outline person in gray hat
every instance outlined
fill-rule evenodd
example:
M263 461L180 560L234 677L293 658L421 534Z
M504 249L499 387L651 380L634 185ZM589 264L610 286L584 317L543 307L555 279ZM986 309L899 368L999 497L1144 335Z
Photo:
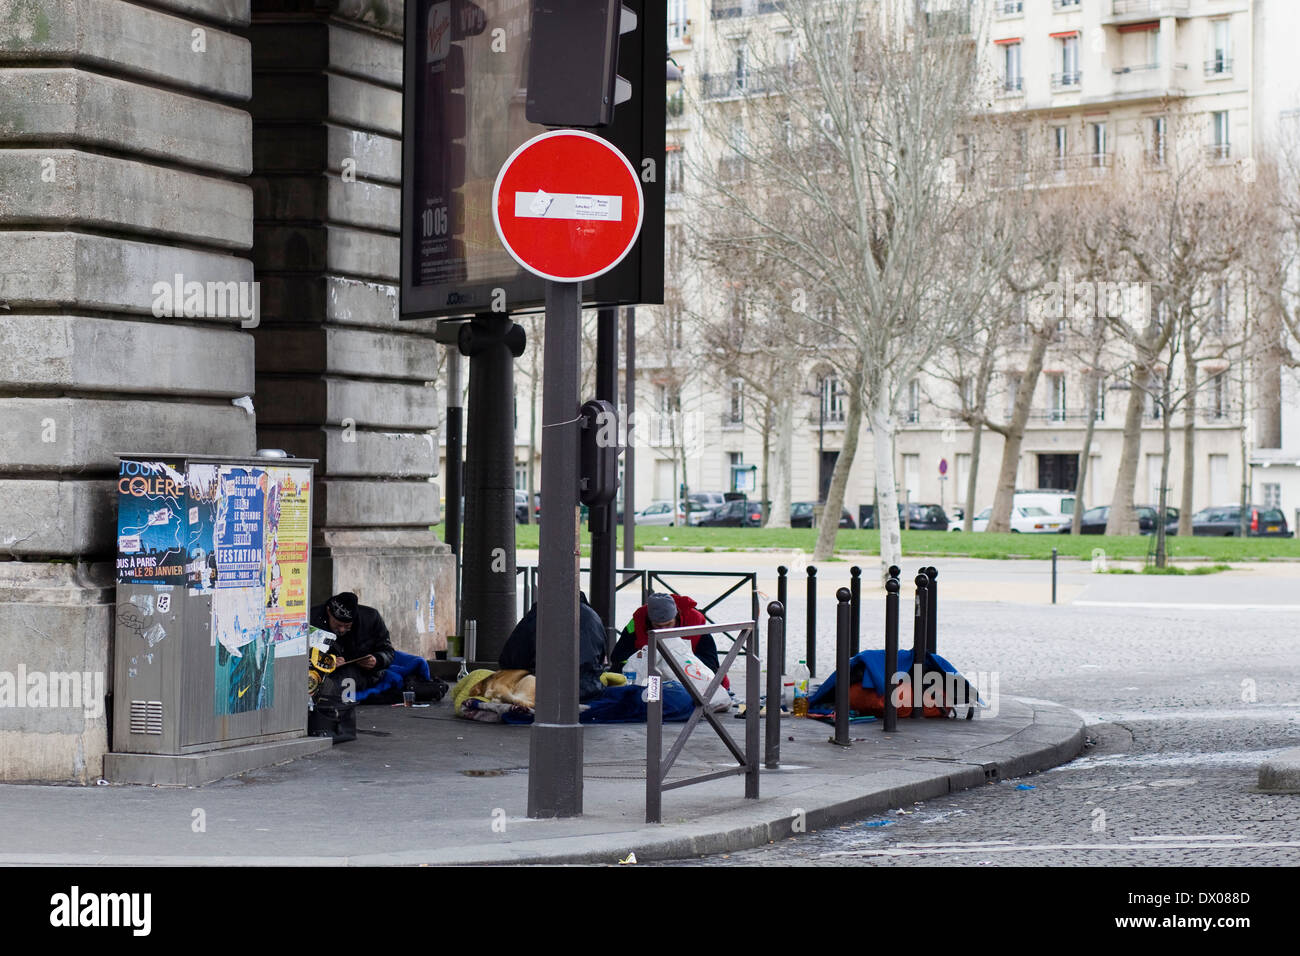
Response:
M697 608L695 600L684 595L655 592L649 595L647 603L635 611L611 654L611 669L616 672L621 671L626 660L647 643L649 629L706 625L708 621ZM700 663L717 672L719 668L717 651L712 635L696 635L688 638ZM729 681L724 677L723 686L729 688Z

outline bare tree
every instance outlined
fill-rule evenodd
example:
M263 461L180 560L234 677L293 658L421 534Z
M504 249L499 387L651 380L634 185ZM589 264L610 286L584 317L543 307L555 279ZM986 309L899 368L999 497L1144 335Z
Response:
M991 199L971 182L952 175L952 157L960 130L979 104L978 31L964 2L940 16L916 3L787 1L780 36L752 38L747 67L735 75L737 99L701 111L704 132L723 161L712 170L703 199L707 219L744 227L713 232L712 241L778 265L780 280L811 299L833 302L835 308L808 317L828 343L818 357L832 364L848 387L844 441L835 466L824 510L839 514L864 417L871 422L883 570L901 558L893 448L897 407L909 383L946 343L961 335L996 280L998 270L989 267L1007 238L987 212ZM814 556L823 559L833 553L838 521L822 521Z

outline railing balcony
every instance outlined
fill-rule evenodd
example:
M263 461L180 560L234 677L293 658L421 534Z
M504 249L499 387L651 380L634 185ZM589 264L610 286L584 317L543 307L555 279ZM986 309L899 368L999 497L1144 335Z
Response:
M1209 60L1205 61L1204 70L1206 77L1229 76L1232 74L1232 59L1225 56L1217 56Z
M1004 77L999 93L1002 95L1009 96L1018 95L1023 93L1023 76Z
M1076 10L1080 8L1080 0L1052 0L1053 9L1059 11L1071 10L1072 9Z
M1229 143L1218 143L1207 145L1204 149L1207 158L1213 161L1225 161L1231 159L1231 147Z
M1103 23L1115 23L1127 21L1139 21L1145 19L1156 19L1166 16L1187 16L1190 11L1190 0L1112 0L1109 15L1103 14Z
M700 84L701 96L705 99L721 99L763 94L789 88L797 83L800 73L796 63L786 67L700 74Z
M1023 0L997 0L995 9L995 13L998 18L1007 18L1019 16L1023 15Z
M1051 79L1051 86L1053 90L1064 90L1077 89L1081 84L1081 80L1082 74L1080 70L1069 72L1053 73Z

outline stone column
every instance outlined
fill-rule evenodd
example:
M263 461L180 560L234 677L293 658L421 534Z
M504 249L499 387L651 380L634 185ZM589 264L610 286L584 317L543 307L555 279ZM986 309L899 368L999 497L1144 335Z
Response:
M87 706L63 706L47 696L0 708L0 780L92 781L100 776L108 742L107 711L97 680L111 693L114 583L116 455L125 451L248 455L254 451L254 418L231 400L253 393L253 341L231 299L173 302L176 281L250 292L253 200L244 178L252 169L249 44L235 32L249 20L249 0L153 0L146 6L120 0L42 0L0 3L0 355L0 670L8 677L56 672L90 674L94 700Z
M400 228L402 0L257 0L249 33L253 55L254 260L262 292L262 323L256 331L258 443L318 459L312 601L349 589L382 612L398 648L430 657L454 625L454 558L429 527L439 521L437 390L439 352L432 322L404 323L397 320Z

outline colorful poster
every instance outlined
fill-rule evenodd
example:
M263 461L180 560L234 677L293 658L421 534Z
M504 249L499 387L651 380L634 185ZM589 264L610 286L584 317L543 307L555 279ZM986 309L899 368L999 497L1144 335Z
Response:
M265 548L265 621L270 643L275 646L278 657L305 653L309 610L307 589L310 528L310 468L269 468L265 502L264 540Z
M214 590L217 574L217 565L214 538L216 516L220 497L217 464L191 464L186 475L187 483L188 537L186 571L187 588L190 594L210 594Z
M157 461L122 460L120 465L118 488L118 548L116 570L118 583L181 584L185 583L185 547L187 530L185 510L185 477L179 472L180 464Z
M273 705L273 649L267 638L265 607L264 532L268 477L263 467L222 465L217 468L218 491L213 529L216 575L212 606L212 622L215 659L214 714L221 716L263 709Z

